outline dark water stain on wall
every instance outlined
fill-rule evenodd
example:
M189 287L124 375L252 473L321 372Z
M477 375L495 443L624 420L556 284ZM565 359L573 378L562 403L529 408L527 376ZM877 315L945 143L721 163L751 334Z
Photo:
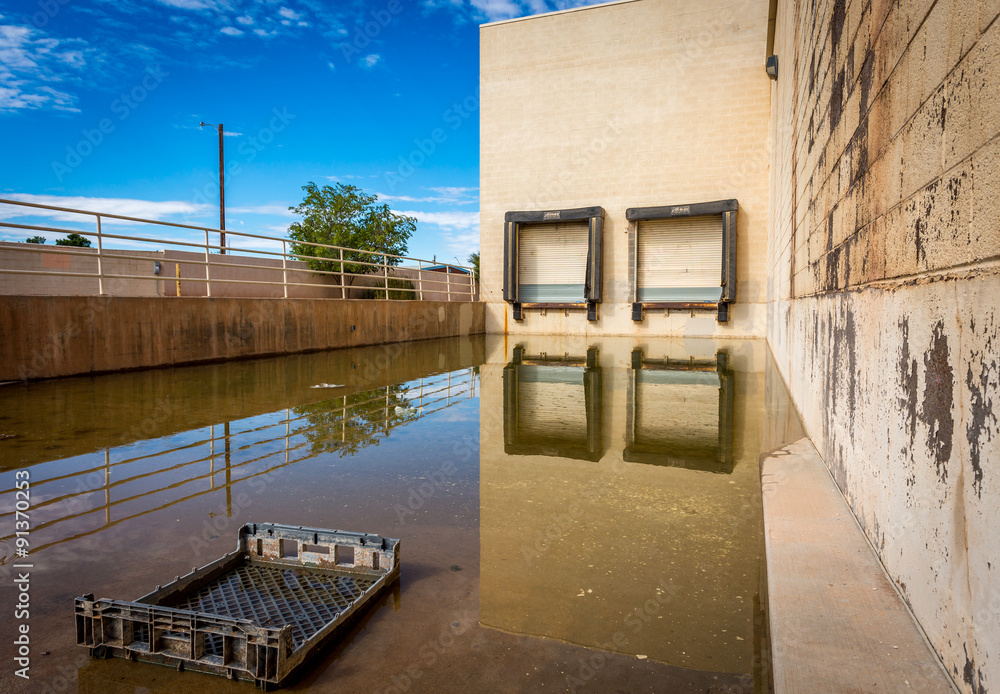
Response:
M933 329L930 347L924 355L925 379L923 398L919 415L922 422L927 425L927 448L934 458L937 474L942 482L946 482L948 473L947 465L952 453L954 425L953 409L954 405L954 373L949 361L949 350L947 337L942 321L938 321Z
M984 678L981 668L976 668L974 660L969 658L967 645L963 644L963 649L965 652L965 663L962 675L964 682L970 686L973 694L987 694L987 689L984 683Z
M991 382L995 385L1000 378L1000 366L992 343L991 318L983 320L986 339L982 352L973 352L970 357L965 380L970 399L969 421L966 427L966 438L969 445L971 467L973 474L973 488L978 498L982 498L984 474L982 455L982 441L991 441L999 422L994 410L993 400L987 395ZM970 322L970 331L976 335L976 322L973 318ZM974 364L979 366L978 377L973 370ZM987 355L992 355L992 359L987 362Z
M905 414L905 432L909 435L910 445L901 452L905 455L909 454L911 462L916 433L917 415L917 391L918 385L917 362L911 356L909 346L909 324L907 318L901 318L898 324L901 335L901 347L898 365L898 374L903 395L899 400L899 410Z

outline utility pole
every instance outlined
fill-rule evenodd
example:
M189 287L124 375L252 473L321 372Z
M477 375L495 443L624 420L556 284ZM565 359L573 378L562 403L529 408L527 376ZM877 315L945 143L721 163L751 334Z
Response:
M225 240L225 204L224 181L224 146L223 142L224 134L223 123L217 125L201 122L200 127L210 126L211 127L217 127L219 140L219 176L220 198L220 253L225 254L225 249L226 245Z

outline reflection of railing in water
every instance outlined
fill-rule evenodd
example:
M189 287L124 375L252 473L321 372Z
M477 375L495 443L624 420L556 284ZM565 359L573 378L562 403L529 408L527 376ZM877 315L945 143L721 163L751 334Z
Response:
M98 527L29 548L33 554L54 545L88 536L114 525L158 511L221 489L225 489L227 516L232 514L232 486L259 477L326 452L342 451L342 455L353 454L387 436L393 428L447 408L462 400L476 397L478 368L461 372L435 375L405 384L392 385L337 397L312 405L286 409L283 419L257 426L260 421L276 414L270 413L236 421L252 426L231 434L231 421L194 431L206 431L208 437L154 453L111 461L113 449L103 450L103 464L39 480L34 467L31 488L34 498L45 497L45 486L55 482L76 481L76 490L32 503L31 513L33 520L66 503L66 511L49 520L32 523L32 536L66 521L76 521L103 510L104 520ZM209 487L117 519L112 518L112 508L206 480ZM114 500L111 492L126 485L151 480L161 475L180 472L207 462L210 470ZM170 461L172 457L208 445L207 455L161 467L155 467L157 461ZM283 448L235 462L234 457L276 442L283 442ZM142 463L148 471L112 480L115 468ZM249 467L282 454L284 459L259 471ZM88 496L103 493L103 503L78 511L79 505L89 505ZM340 425L340 440L330 439L331 429ZM14 498L12 488L0 491L0 498ZM13 560L13 555L0 555L0 566ZM14 516L14 510L0 513L0 519ZM284 431L276 436L266 433L283 426ZM216 476L225 473L225 482L217 484ZM0 536L0 544L10 540L14 535ZM234 479L233 472L250 472ZM58 465L68 462L61 459L51 464ZM361 420L365 425L356 427L355 420ZM220 436L215 435L219 426L223 428ZM292 456L301 449L305 455ZM265 436L247 440L252 435Z

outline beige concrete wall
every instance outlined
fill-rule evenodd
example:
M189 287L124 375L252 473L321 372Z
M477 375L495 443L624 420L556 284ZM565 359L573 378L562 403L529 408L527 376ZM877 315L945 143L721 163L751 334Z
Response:
M487 331L516 333L657 334L763 336L765 328L765 270L767 227L769 82L762 65L767 26L767 2L743 3L732 0L638 0L482 26L481 34L481 237L483 301L487 302ZM653 312L639 325L630 318L626 208L731 199L739 199L738 287L733 320L719 325L714 313ZM588 323L584 311L530 311L522 324L512 321L509 304L502 303L503 218L506 211L574 208L599 205L606 210L604 233L604 298L597 323Z
M780 62L779 78L772 89L771 227L768 248L768 339L809 433L883 563L962 692L982 693L1000 683L1000 582L994 574L1000 561L999 423L995 408L1000 402L1000 316L996 313L1000 287L1000 202L1000 2L967 2L830 0L814 4L779 1L775 50Z
M42 378L300 352L482 333L484 329L483 305L476 302L377 301L344 301L277 299L123 297L56 297L0 296L0 381Z

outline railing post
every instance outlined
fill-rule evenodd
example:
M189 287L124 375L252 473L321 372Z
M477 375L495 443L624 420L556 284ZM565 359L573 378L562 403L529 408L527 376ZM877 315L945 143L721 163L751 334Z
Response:
M388 255L383 253L383 267L384 277L385 293L386 291L385 297L388 301L389 297L388 265Z
M205 257L206 263L205 267L206 289L206 293L207 297L211 297L210 270L210 261L209 246L210 242L209 231L205 228Z
M99 291L99 295L104 295L103 270L103 263L102 265L103 255L102 228L100 215L96 215L97 241L98 246L97 251L97 262Z
M283 280L284 298L288 298L287 269L286 260L287 262L287 250L286 241L282 239L282 266Z
M451 278L452 270L451 266L446 264L445 266L446 274L446 281L447 301L451 302Z
M423 295L422 284L422 260L418 259L418 284L417 282L419 299L422 300L424 299Z
M106 525L111 525L110 506L110 449L105 448L105 513Z
M344 272L344 261L343 250L342 248L339 249L340 267L340 277L341 299L347 299L346 288L344 282L345 277Z

